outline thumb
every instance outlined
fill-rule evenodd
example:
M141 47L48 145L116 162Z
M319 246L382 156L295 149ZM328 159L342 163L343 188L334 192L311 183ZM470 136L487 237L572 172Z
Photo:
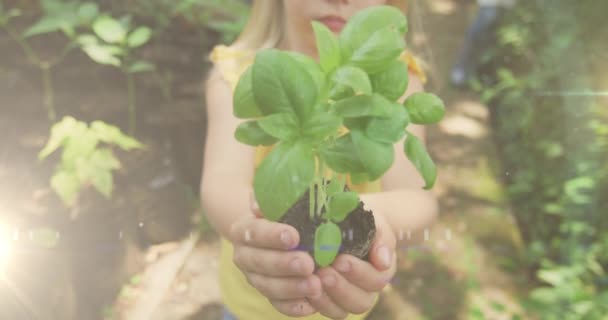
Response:
M258 204L255 198L254 192L252 190L250 193L250 208L253 213L256 217L257 218L263 218L263 216L261 212Z
M376 235L371 248L370 257L370 261L375 268L381 271L388 270L392 265L395 258L395 253L396 239L390 226L381 218L375 220L377 221L376 228ZM379 215L373 214L377 217Z

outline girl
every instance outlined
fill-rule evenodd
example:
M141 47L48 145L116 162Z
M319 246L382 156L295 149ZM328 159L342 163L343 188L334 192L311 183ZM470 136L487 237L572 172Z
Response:
M360 10L377 5L394 5L405 10L405 1L376 0L254 0L249 23L236 42L229 47L217 46L210 55L214 65L206 84L208 126L201 192L203 207L211 223L221 235L220 284L226 308L224 319L256 320L261 319L279 320L300 317L307 319L364 319L377 300L378 294L390 281L396 270L396 247L407 239L395 236L406 230L410 233L427 227L437 215L437 202L432 194L422 189L424 182L406 158L398 143L393 167L378 181L348 187L362 193L361 197L367 208L373 210L377 231L370 254L370 263L346 254L339 255L333 264L314 273L314 260L305 252L291 249L298 245L300 235L292 226L263 219L252 196L252 182L255 168L271 148L252 148L235 141L234 132L240 121L232 115L232 95L241 73L252 63L257 50L269 48L297 51L318 59L311 22L316 19L338 34L348 19ZM411 67L409 87L404 97L422 89L423 74L409 55L403 54L403 60ZM411 132L424 139L424 128L409 126Z

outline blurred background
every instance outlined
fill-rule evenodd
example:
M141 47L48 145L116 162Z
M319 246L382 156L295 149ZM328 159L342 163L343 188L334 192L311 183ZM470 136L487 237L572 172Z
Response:
M247 21L250 1L242 0L71 0L0 0L0 319L163 319L221 319L221 301L217 280L218 238L201 213L198 194L206 123L203 82L210 65L207 57L213 46L232 42ZM608 0L526 0L516 1L411 0L409 46L428 65L429 89L445 99L448 114L439 124L429 128L429 149L438 166L439 179L435 189L440 199L441 217L421 246L399 248L399 272L369 319L608 319L608 43L606 39Z

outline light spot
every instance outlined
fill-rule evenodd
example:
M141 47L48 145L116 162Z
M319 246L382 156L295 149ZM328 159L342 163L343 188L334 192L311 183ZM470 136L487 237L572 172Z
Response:
M484 137L486 134L486 129L482 124L475 120L465 116L460 115L456 115L448 118L440 122L439 126L441 131L449 135L458 135L466 137L472 139L478 139Z

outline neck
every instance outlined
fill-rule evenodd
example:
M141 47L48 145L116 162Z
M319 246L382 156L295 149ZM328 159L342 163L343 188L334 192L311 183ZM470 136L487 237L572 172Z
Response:
M302 40L296 39L287 34L280 42L276 49L299 52L306 55L318 61L318 54L316 48L311 48L310 46L306 46Z

